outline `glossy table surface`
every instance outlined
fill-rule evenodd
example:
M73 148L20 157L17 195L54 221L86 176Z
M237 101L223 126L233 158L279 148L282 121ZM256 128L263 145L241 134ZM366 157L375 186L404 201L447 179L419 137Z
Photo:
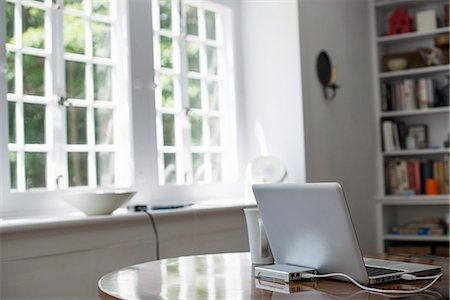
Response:
M253 277L254 268L248 253L230 253L180 257L166 259L139 264L118 270L105 275L98 281L98 287L100 299L259 299L388 299L385 296L362 291L350 283L331 280L320 279L316 281L304 281L300 283L288 285L271 284L259 281ZM401 299L444 299L449 297L449 259L442 257L418 257L383 255L365 255L369 257L388 259L438 265L442 266L444 275L429 291L407 297L402 297ZM422 282L398 281L396 282L376 285L377 288L388 289L414 289L426 285L429 281ZM265 289L257 288L262 285Z

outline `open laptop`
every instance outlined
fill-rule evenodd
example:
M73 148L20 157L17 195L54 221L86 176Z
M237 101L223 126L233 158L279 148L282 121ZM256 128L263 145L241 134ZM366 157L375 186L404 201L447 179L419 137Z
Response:
M338 272L346 274L363 284L372 284L401 279L401 275L405 273L424 276L437 274L441 273L441 267L429 265L374 259L363 258L357 239L343 191L339 183L306 183L304 184L257 184L252 187L273 255L276 264L287 264L314 268L321 274Z

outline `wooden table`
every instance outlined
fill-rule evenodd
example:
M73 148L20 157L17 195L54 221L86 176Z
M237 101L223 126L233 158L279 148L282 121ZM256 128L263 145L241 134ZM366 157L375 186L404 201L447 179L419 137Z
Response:
M350 283L322 279L289 286L281 286L285 291L278 288L276 292L257 288L254 285L261 284L253 276L254 267L251 263L249 253L229 253L227 254L217 254L181 257L149 262L128 267L105 275L98 281L98 287L100 299L231 299L357 299L386 299L386 297L362 291ZM432 287L430 292L408 297L405 299L437 299L449 297L449 259L442 257L415 257L384 255L367 255L367 257L381 258L438 265L442 265L444 276ZM411 289L426 285L426 282L398 281L394 283L375 285L379 288L402 289ZM289 294L289 289L296 292Z

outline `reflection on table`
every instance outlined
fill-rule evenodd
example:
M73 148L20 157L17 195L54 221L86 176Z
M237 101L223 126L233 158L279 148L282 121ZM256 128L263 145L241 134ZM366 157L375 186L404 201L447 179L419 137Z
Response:
M174 258L140 264L125 268L108 274L102 277L99 282L99 295L101 299L347 299L386 299L385 296L365 292L351 284L332 280L303 281L290 285L279 285L255 280L249 253L228 253ZM429 292L410 296L405 299L426 299L448 298L449 289L448 274L448 258L417 258L411 257L378 255L374 257L441 265L443 269L444 275ZM400 281L396 282L377 285L378 288L389 289L415 289L426 284L425 282L415 282Z

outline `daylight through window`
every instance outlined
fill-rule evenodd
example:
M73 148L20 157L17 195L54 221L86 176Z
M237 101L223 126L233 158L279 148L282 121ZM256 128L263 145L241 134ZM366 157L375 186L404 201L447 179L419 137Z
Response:
M10 164L11 190L24 191L32 189L51 190L70 187L110 187L120 185L117 179L118 160L117 151L125 141L118 141L116 119L123 98L117 97L119 91L117 65L118 50L112 45L116 42L115 29L117 25L115 1L103 0L65 0L58 4L48 0L42 1L26 0L6 0L7 52L7 91L9 126L9 138L8 145Z
M232 65L227 51L230 41L226 34L227 24L229 17L225 8L207 1L181 1L162 0L153 2L154 56L156 91L156 97L159 179L160 184L175 184L210 183L234 180L235 164L232 112L233 100L230 92L231 88Z

